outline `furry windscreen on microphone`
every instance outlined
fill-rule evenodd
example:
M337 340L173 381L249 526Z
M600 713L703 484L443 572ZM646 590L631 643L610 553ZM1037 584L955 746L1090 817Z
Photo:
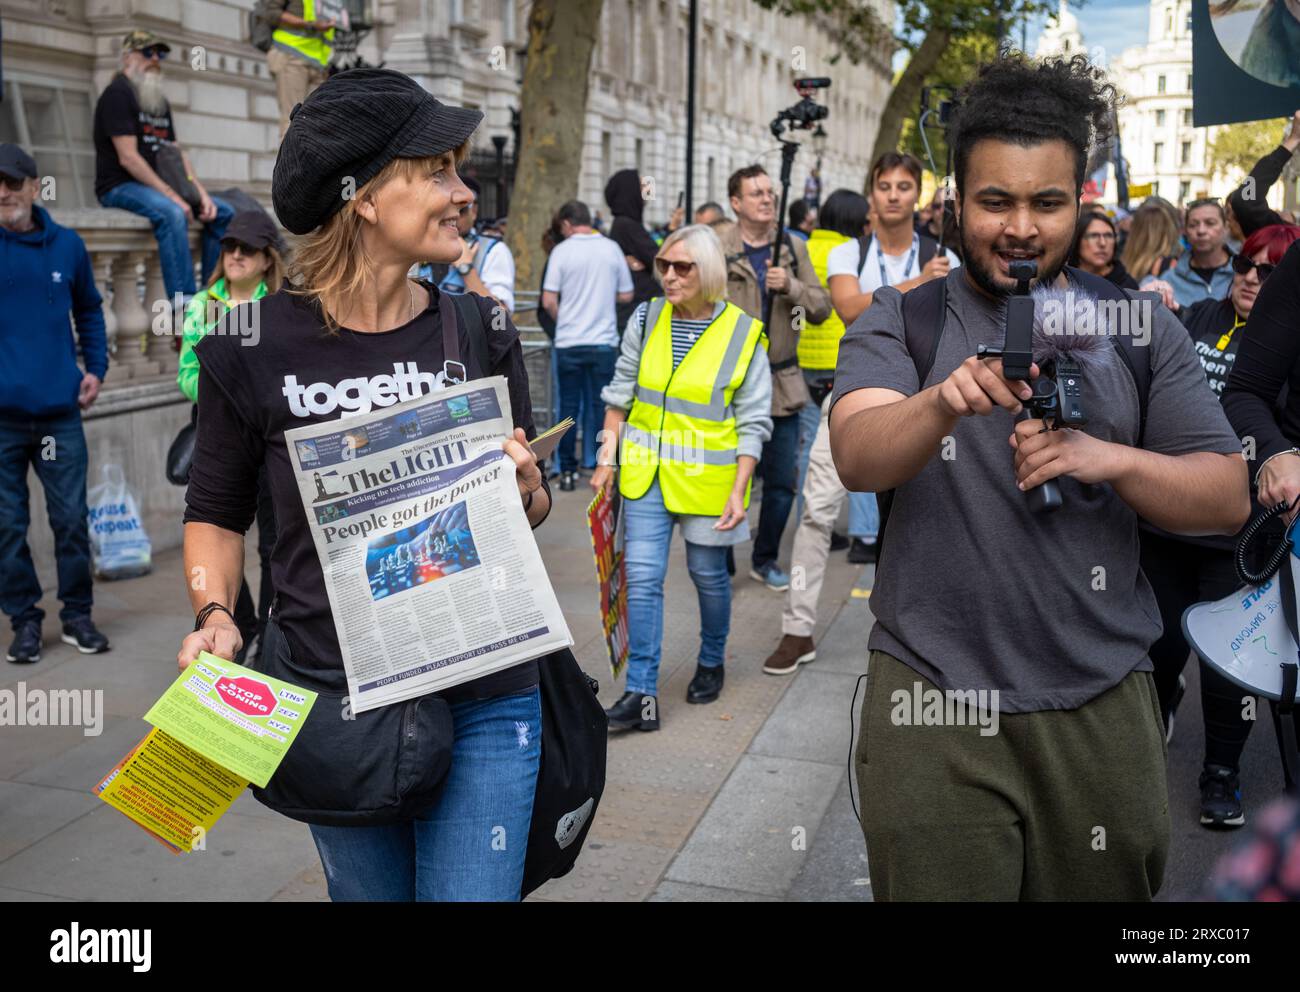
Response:
M1034 360L1041 367L1045 362L1067 355L1082 365L1108 363L1113 360L1114 348L1108 337L1119 332L1117 315L1111 301L1101 302L1092 294L1073 286L1065 288L1041 285L1032 289L1031 296L1034 301L1033 348Z

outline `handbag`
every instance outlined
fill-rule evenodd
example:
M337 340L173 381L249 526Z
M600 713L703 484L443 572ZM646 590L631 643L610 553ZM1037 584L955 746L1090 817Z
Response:
M190 422L181 428L169 447L166 457L165 471L168 481L175 486L187 486L192 464L197 432L197 404L193 404Z
M542 751L526 853L521 895L527 895L549 880L567 874L577 860L594 819L605 785L608 730L608 720L596 697L598 683L581 670L571 650L567 648L538 659L542 719Z
M194 183L189 179L179 147L170 141L160 140L157 149L155 170L160 178L183 200L190 206L196 220L202 209L202 200Z
M380 826L411 820L437 801L450 766L454 733L450 706L443 698L430 694L354 715L349 708L346 678L342 670L306 670L296 665L288 642L275 620L268 620L256 666L260 673L317 691L318 698L279 767L264 788L252 787L255 800L294 820L323 826Z

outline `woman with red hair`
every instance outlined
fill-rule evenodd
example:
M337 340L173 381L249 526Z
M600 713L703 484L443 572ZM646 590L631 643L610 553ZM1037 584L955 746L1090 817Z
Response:
M1182 631L1181 614L1194 603L1224 598L1240 586L1233 562L1234 537L1179 537L1144 526L1141 532L1142 567L1156 594L1165 632L1150 650L1157 690L1165 717L1167 735L1172 735L1173 716L1186 684L1182 672L1190 651ZM1262 285L1270 277L1292 243L1300 239L1300 226L1270 224L1251 235L1231 262L1235 273L1226 299L1206 299L1181 309L1179 316L1190 333L1211 389L1222 396ZM1207 827L1232 828L1244 824L1239 782L1239 759L1254 721L1243 719L1242 690L1209 666L1201 664L1200 679L1206 746L1200 782L1201 798L1200 822ZM1283 382L1288 370L1277 370ZM1236 421L1233 426L1245 437ZM1293 325L1292 336L1300 339Z

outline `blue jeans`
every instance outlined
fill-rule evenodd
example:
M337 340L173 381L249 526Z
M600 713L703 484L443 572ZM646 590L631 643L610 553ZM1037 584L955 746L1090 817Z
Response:
M33 466L44 490L57 563L58 596L63 605L59 615L62 621L90 614L92 605L92 578L86 491L87 449L79 410L50 417L18 419L0 414L0 607L16 628L30 620L41 621L45 614L37 606L43 594L26 538L30 522L28 467Z
M618 349L611 346L576 346L555 349L560 392L561 417L583 417L578 425L583 435L583 467L595 467L598 448L598 436L603 427L605 406L600 399L600 392L613 378ZM578 469L575 430L570 430L559 443L560 471L571 472Z
M626 691L657 696L657 682L662 646L664 584L675 517L665 507L657 478L642 498L625 500L626 528L625 558L628 594L629 657ZM687 541L686 546L687 568L697 591L701 621L701 643L697 662L704 667L722 667L730 622L731 580L726 567L728 546L699 545Z
M799 447L798 472L796 486L796 518L801 518L803 510L803 487L807 472L812 447L820 421L820 405L810 402L799 413Z
M773 434L763 447L758 472L763 482L761 507L752 552L752 565L759 570L777 562L783 532L795 500L795 489L798 472L799 444L801 414L794 414L773 417Z
M875 492L849 492L849 507L848 530L849 536L871 543L877 539L880 525L880 516Z
M107 191L100 199L101 206L127 210L144 217L151 223L157 240L164 284L169 298L179 292L189 297L197 291L188 239L188 222L179 206L157 191L138 182L125 182ZM220 256L220 240L234 214L233 208L223 200L211 197L218 213L215 218L203 226L201 260L201 282L206 283Z
M411 822L383 826L363 827L311 826L332 901L517 901L520 896L541 751L541 702L538 688L526 693L452 704L455 737L451 764L439 801Z

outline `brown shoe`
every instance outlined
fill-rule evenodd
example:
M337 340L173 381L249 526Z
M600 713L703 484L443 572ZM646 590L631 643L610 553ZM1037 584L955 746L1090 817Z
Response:
M796 672L800 664L813 661L816 656L815 646L812 637L785 634L776 650L764 663L763 672L773 675L790 675Z

